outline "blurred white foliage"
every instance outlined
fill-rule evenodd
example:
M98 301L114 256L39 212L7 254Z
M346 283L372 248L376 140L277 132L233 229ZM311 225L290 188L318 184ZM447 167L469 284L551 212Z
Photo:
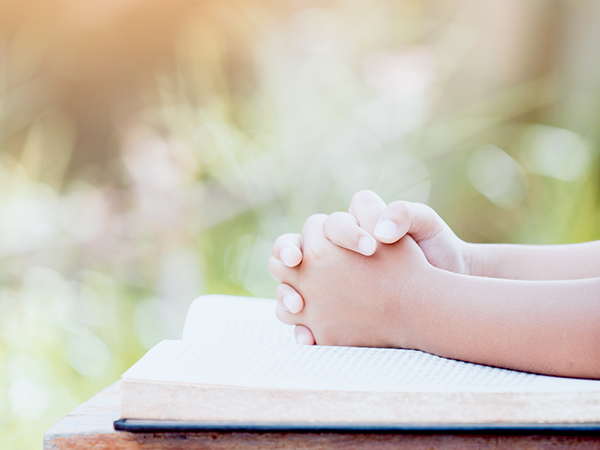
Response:
M23 331L22 315L20 309L15 306L20 300L20 294L17 290L6 287L0 287L0 335L4 346L18 347L22 341Z
M268 276L266 264L271 255L273 242L265 237L258 237L253 243L253 245L247 248L248 253L245 273L242 279L243 286L253 295L259 297L274 297L274 292L275 282Z
M340 196L346 196L351 192L356 191L363 187L371 187L377 179L377 173L372 170L374 163L378 158L377 152L382 148L381 142L362 126L347 126L325 144L323 150L326 155L330 179L341 187Z
M36 265L28 268L22 277L20 303L24 313L22 326L29 331L33 337L37 332L42 330L38 326L40 322L59 325L70 332L80 332L86 329L78 322L75 309L76 301L76 295L70 283L57 271L43 266Z
M254 238L251 234L243 234L229 244L225 253L225 265L231 279L234 283L241 284L245 277L250 263L252 244L253 246Z
M133 332L135 337L144 348L149 349L163 339L172 338L180 339L181 333L181 328L179 331L179 335L169 336L165 328L165 322L164 318L172 314L172 309L169 302L163 299L157 298L142 299L136 303L132 320Z
M84 326L92 328L97 327L99 328L105 326L114 320L111 309L111 304L110 291L104 290L97 290L96 288L84 283L71 282L71 287L76 290L78 298L76 312L78 321Z
M356 37L355 10L341 8L337 10L309 9L298 11L283 28L273 27L264 31L264 39L256 48L256 62L261 95L272 101L275 118L268 128L277 139L270 146L269 151L276 156L272 169L277 173L262 180L276 179L270 189L285 207L281 214L291 211L302 220L315 211L323 212L323 206L340 199L339 204L346 204L357 190L377 187L385 195L399 194L421 201L428 200L430 185L428 172L410 140L411 136L420 133L427 121L432 87L436 75L433 54L427 47L408 47L392 50L376 47L366 51L350 45ZM249 180L247 186L250 190L254 184ZM394 159L392 153L402 154Z
M83 376L91 378L100 378L106 374L112 361L112 350L101 338L90 332L75 334L67 341L66 352L67 359L72 367Z
M498 147L491 145L486 145L473 152L468 163L468 177L474 188L498 206L507 209L513 208L521 204L525 197L527 185L524 169L509 155Z
M389 202L400 199L414 202L427 203L428 201L431 188L431 179L429 171L421 159L414 155L404 152L398 150L389 154L384 161L376 184L375 189L384 199Z
M123 154L123 161L136 184L157 192L167 192L177 190L180 186L180 172L169 146L160 136L151 129L139 127L130 129L123 142L122 148Z
M574 181L584 175L589 167L590 159L590 152L587 144L583 138L574 132L559 128L535 124L529 126L523 140L523 155L526 168L531 172L565 181Z
M36 352L13 352L6 354L2 368L8 390L7 397L9 408L15 416L24 419L37 419L50 407L50 368L48 363L45 359L39 358Z
M133 236L139 233L150 234L157 231L180 230L184 219L184 198L181 170L168 143L152 130L146 127L139 127L130 130L123 141L122 150L122 158L133 182L134 206L129 213L129 229Z
M160 271L158 275L158 289L163 297L177 302L186 301L190 301L198 295L202 288L203 269L197 253L194 249L180 248L174 248L168 250L162 259Z
M162 339L174 339L180 337L183 326L183 322L189 303L203 292L204 268L195 249L173 248L166 251L161 260L158 276L158 292L168 305L165 305L164 310L160 316L161 323Z
M425 48L414 48L398 53L380 50L371 53L366 56L363 63L363 78L367 86L371 88L376 94L374 98L358 108L356 114L357 120L368 127L383 143L388 143L399 138L407 132L422 126L427 115L429 103L430 88L434 80L434 68L432 54Z
M218 174L226 170L237 162L236 153L243 153L244 141L235 128L223 121L210 120L196 127L191 137L191 142L197 152L196 156L201 164L197 165L196 170L206 172Z
M16 182L6 191L0 194L0 255L12 255L36 250L40 246L46 244L52 244L57 232L59 199L55 191L45 184L27 180L15 180Z
M42 252L48 249L75 245L101 237L107 223L112 219L109 208L109 204L102 190L82 182L74 183L66 194L59 194L56 189L38 181L29 179L20 165L13 164L12 170L2 164L0 159L0 184L5 188L0 191L0 255L21 255L29 253Z
M24 375L15 380L10 386L8 392L8 396L11 408L13 414L20 419L26 420L37 419L46 411L50 404L51 393L49 387L45 384L28 376Z
M310 8L301 10L293 15L289 21L287 26L290 45L293 49L301 53L314 54L332 53L336 51L342 32L340 21L342 20L341 14L337 11L317 8Z
M74 237L76 242L84 242L92 240L100 235L109 221L109 205L107 200L101 190L87 184L79 182L72 186L70 192L62 196L60 206L59 215L61 226Z

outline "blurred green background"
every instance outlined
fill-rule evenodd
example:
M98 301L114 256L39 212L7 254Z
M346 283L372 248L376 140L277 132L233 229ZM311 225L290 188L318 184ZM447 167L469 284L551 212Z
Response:
M187 306L194 297L209 292L273 297L275 284L265 271L271 243L282 232L298 231L308 214L346 209L354 191L372 188L388 201L403 199L431 204L463 239L481 242L560 243L599 239L600 11L600 1L496 0L250 1L126 0L5 0L0 2L0 448L41 448L43 430L110 383L157 341L179 336Z

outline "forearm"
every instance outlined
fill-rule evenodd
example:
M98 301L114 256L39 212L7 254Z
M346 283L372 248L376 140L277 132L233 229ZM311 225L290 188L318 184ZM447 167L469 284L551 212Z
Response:
M600 378L600 279L592 279L568 281L516 281L464 276L435 269L419 282L421 293L413 307L415 347L440 356L483 364L552 375L591 378Z
M471 275L518 280L573 280L600 277L600 241L594 241L577 244L553 245L480 244L467 244L470 257Z

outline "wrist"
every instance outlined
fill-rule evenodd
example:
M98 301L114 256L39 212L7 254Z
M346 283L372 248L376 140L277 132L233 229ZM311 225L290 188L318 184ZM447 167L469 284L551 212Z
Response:
M446 357L455 357L455 336L461 333L461 329L467 328L468 314L472 309L465 307L470 297L468 293L473 287L473 282L481 278L455 273L432 267L431 270L425 271L421 279L416 281L415 296L410 303L410 315L407 328L410 332L410 348Z
M485 254L485 244L470 243L464 242L463 253L467 271L466 275L482 277L490 276L487 269L488 259Z
M437 309L436 303L441 297L438 290L443 283L443 277L447 272L428 264L417 270L407 279L402 287L398 292L397 297L393 303L394 307L389 317L393 317L391 333L398 338L392 343L393 347L422 350L427 348L428 321L430 321L432 312Z

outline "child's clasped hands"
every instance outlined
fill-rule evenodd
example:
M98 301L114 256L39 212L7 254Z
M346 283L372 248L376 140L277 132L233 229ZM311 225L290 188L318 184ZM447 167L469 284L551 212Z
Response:
M596 242L557 246L528 246L493 244L472 244L459 239L435 211L423 204L400 201L387 204L372 191L359 191L352 199L348 213L316 214L307 219L300 234L291 233L280 236L274 243L268 271L280 283L276 290L277 316L282 322L295 326L296 340L302 344L390 347L417 349L446 357L509 368L549 374L598 378L600 374L600 245Z

